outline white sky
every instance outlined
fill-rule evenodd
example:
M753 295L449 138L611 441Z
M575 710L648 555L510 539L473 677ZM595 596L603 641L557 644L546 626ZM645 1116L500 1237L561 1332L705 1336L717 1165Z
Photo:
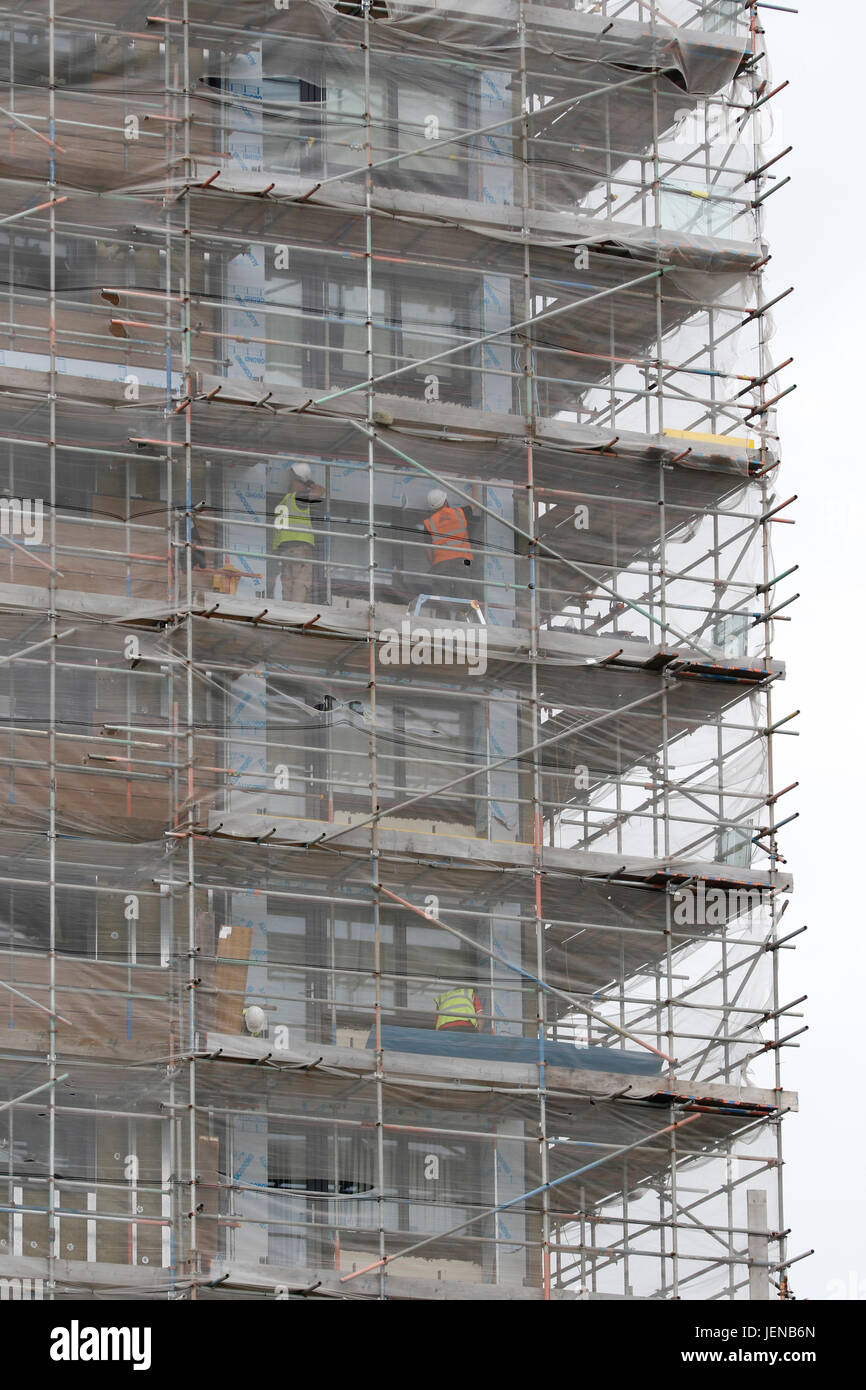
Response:
M807 1017L811 1030L784 1054L786 1085L800 1091L801 1114L786 1121L786 1225L792 1227L790 1254L814 1247L816 1253L790 1270L795 1295L815 1299L843 1296L866 1298L866 1187L864 1183L864 1103L858 1085L866 1057L862 1025L866 968L864 801L866 714L863 709L865 643L858 617L864 593L866 494L862 438L857 424L866 387L863 352L866 317L863 270L866 218L863 146L866 87L866 6L859 0L799 0L799 16L761 9L776 84L787 77L792 86L773 101L781 121L781 147L795 146L780 168L795 180L768 203L767 230L774 258L769 267L769 294L798 288L777 312L776 360L797 359L782 380L799 388L779 409L783 464L777 490L783 499L797 492L796 526L774 526L776 574L798 562L802 571L780 586L784 596L801 589L792 623L778 624L775 653L789 664L788 681L776 687L776 717L801 708L800 739L778 739L777 789L799 779L801 787L780 802L780 814L800 810L801 818L780 835L797 890L785 920L790 929L808 923L799 951L783 956L782 1003L808 992Z

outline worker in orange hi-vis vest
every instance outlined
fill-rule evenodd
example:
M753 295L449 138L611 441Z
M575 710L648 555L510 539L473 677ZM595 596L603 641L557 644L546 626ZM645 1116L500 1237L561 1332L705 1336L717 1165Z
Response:
M464 598L468 601L472 596L470 586L464 582L470 578L473 554L469 531L472 518L472 508L449 505L447 494L443 489L435 488L428 493L427 501L432 513L422 523L430 539L427 552L432 575L435 581L435 592L443 596Z

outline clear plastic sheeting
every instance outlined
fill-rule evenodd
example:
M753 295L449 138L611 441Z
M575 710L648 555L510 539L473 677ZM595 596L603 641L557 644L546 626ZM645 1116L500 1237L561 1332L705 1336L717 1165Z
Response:
M42 1278L50 1297L196 1298L743 1298L785 1283L785 1236L772 1236L767 1270L749 1264L750 1192L766 1195L766 1232L782 1232L780 1118L797 1100L782 1088L781 1049L798 1030L797 1004L780 1007L778 929L792 883L777 832L793 810L773 782L773 740L790 732L772 643L792 594L773 566L771 530L787 505L777 483L776 401L787 389L760 274L768 252L763 201L776 185L758 7L713 3L279 3L122 0L102 18L78 0L34 0L25 16L0 7L0 290L0 1097L0 1276Z

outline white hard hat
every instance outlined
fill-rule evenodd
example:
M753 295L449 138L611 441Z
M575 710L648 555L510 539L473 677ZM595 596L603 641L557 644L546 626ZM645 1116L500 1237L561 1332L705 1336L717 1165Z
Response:
M244 1011L244 1021L247 1031L251 1034L257 1034L264 1028L266 1019L264 1010L259 1006L254 1005L247 1007Z
M437 510L445 506L447 502L447 495L445 491L441 489L432 489L428 492L427 499L428 505L432 508Z
M307 463L302 462L293 465L293 470L296 476L305 481L310 481L312 475L310 467Z

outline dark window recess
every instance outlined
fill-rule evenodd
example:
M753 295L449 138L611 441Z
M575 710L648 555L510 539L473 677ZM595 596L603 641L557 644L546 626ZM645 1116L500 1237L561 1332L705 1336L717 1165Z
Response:
M50 938L50 888L29 886L16 889L15 885L0 884L0 949L47 949ZM96 926L92 896L59 887L55 891L55 939L58 952L65 955L88 956L95 954Z

